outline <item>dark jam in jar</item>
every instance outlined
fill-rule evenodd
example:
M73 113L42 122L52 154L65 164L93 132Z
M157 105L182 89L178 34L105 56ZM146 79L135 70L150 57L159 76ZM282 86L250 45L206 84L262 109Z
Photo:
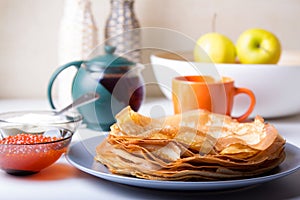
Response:
M101 80L100 78L100 83L113 95L116 100L130 106L134 111L138 111L141 105L144 98L144 90L143 83L140 77L138 76L130 76L122 74L118 73L120 74L107 74L103 76Z

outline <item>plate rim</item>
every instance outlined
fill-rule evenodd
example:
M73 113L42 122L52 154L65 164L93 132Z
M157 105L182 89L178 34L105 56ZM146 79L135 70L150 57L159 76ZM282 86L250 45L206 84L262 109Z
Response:
M83 142L96 141L100 142L109 134L105 133L105 134L88 138L77 142L71 145L65 155L66 158L69 163L76 168L86 173L100 178L106 180L117 183L134 186L157 189L175 190L203 190L207 191L212 190L220 190L229 189L240 188L272 181L277 179L282 178L295 172L300 169L300 162L293 167L285 171L267 175L250 178L231 180L209 181L173 181L153 180L141 179L141 178L125 176L109 173L98 171L89 167L84 166L73 160L69 153L75 148L80 148L80 146ZM300 148L292 144L287 142L285 148L290 150L293 149L300 153ZM86 149L90 158L94 159L93 155ZM96 161L98 165L101 165L107 169L107 167L100 163Z

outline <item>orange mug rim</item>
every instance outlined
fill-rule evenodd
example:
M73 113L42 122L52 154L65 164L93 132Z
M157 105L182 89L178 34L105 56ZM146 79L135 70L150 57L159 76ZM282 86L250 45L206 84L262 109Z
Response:
M205 78L209 78L213 80L214 80L212 76L206 75L188 75L186 76L178 76L173 78L173 80L187 83L188 84L201 84L205 85L209 84L210 85L223 84L227 84L234 83L234 79L233 79L230 77L225 76L221 76L221 78L222 80L218 82L209 82L205 80ZM199 79L200 80L198 81L195 79ZM201 80L198 78L202 78L202 80Z

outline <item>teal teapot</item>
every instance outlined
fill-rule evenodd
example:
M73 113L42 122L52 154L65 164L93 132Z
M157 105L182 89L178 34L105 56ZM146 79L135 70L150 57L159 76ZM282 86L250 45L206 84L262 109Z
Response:
M109 46L105 46L105 55L101 55L89 60L76 61L68 63L60 67L52 74L48 87L48 99L50 104L53 109L56 109L54 103L52 95L52 87L56 79L61 72L70 67L75 67L77 71L72 83L72 98L75 99L88 92L96 92L100 97L99 99L92 103L87 104L77 108L79 113L83 116L84 120L83 121L87 126L89 128L96 130L109 131L110 127L115 121L115 115L124 108L129 105L133 110L137 111L140 107L144 99L145 95L144 81L141 72L144 66L140 64L132 62L122 57L114 55L115 47Z

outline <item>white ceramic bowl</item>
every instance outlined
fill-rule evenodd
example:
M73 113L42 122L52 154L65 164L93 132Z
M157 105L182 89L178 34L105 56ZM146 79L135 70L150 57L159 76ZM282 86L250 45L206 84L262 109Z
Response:
M253 65L247 64L216 64L198 63L192 61L192 53L179 53L176 55L169 53L159 53L151 56L151 61L154 73L160 88L165 96L171 100L171 81L173 77L181 75L210 75L215 77L226 76L234 78L236 87L245 87L251 89L255 94L257 102L255 108L250 117L254 117L259 115L265 118L274 118L292 115L300 113L300 93L298 88L300 87L300 61L298 65L294 60L292 65L282 63L281 61L278 65L273 65L257 64ZM250 100L244 95L236 96L232 115L235 116L240 115L246 110ZM282 54L282 58L286 58L288 57Z

